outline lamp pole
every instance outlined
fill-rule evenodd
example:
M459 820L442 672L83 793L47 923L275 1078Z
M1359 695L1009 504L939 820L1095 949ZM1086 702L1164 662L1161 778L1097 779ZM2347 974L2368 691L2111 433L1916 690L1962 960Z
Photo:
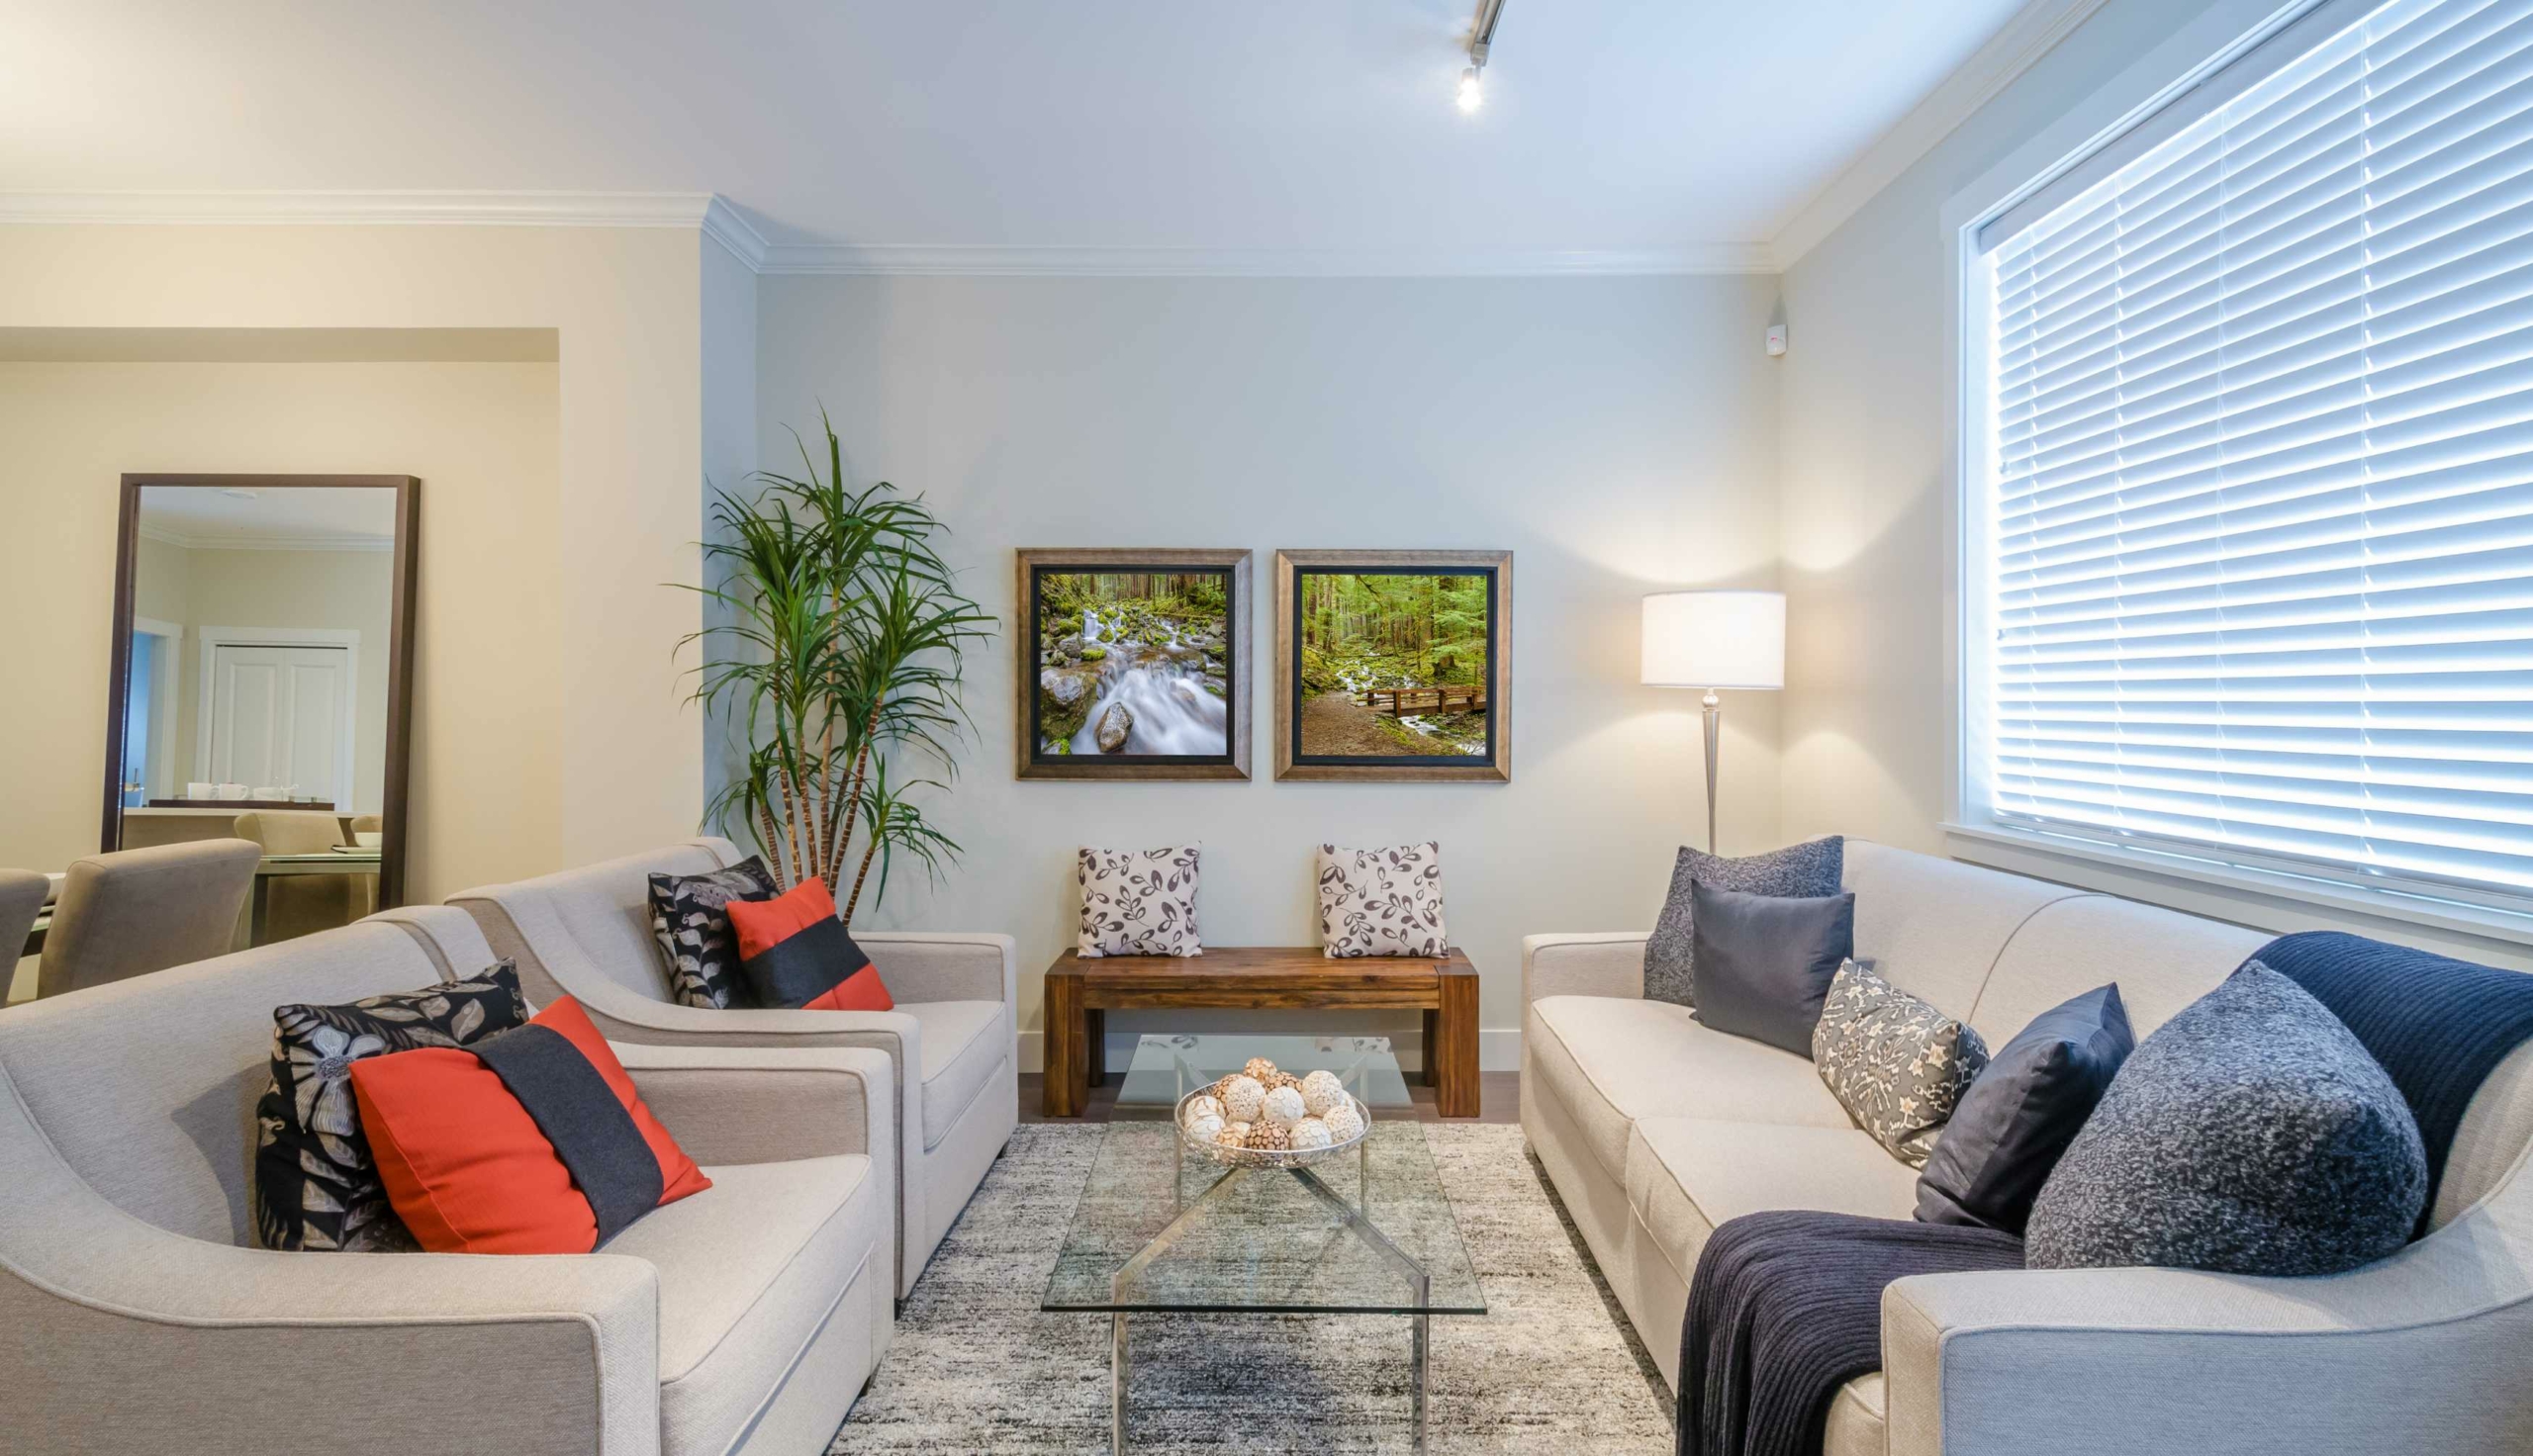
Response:
M1720 700L1714 688L1707 688L1702 699L1707 811L1707 851L1711 856L1717 853L1718 763L1720 743Z

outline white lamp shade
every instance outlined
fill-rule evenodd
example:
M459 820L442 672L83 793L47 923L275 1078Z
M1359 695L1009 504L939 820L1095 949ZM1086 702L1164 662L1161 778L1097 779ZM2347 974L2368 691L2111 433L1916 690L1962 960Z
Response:
M1784 685L1785 603L1782 592L1716 591L1649 594L1642 599L1642 681L1644 684L1705 688L1779 689Z

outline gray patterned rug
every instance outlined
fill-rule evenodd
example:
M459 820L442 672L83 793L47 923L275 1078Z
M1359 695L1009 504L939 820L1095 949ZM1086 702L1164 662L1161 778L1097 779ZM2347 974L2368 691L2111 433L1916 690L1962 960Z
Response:
M1107 1449L1109 1320L1097 1316L1040 1313L1037 1304L1104 1130L1092 1125L1022 1126L929 1265L899 1317L892 1345L832 1445L832 1453L919 1452L1080 1453ZM1518 1126L1434 1125L1424 1130L1488 1301L1486 1317L1434 1318L1430 1382L1431 1449L1438 1452L1669 1453L1671 1401L1524 1144ZM1135 1452L1404 1452L1410 1449L1406 1373L1409 1322L1396 1317L1254 1318L1136 1317L1130 1439Z

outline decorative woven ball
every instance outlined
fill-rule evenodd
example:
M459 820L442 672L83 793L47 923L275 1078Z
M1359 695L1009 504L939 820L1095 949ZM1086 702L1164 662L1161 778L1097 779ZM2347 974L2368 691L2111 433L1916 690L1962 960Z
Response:
M1298 1088L1302 1079L1288 1072L1278 1071L1264 1083L1270 1091L1280 1087Z
M1251 1127L1246 1139L1246 1146L1252 1149L1265 1150L1284 1150L1290 1146L1289 1135L1284 1127L1271 1123L1261 1123Z
M1219 1121L1226 1117L1226 1108L1217 1096L1206 1094L1201 1094L1189 1099L1185 1106L1183 1116L1190 1122L1200 1117L1211 1116Z
M1320 1118L1335 1142L1348 1142L1364 1133L1364 1119L1350 1099L1329 1108Z
M1229 1148L1245 1147L1251 1129L1247 1123L1234 1122L1226 1125L1215 1135L1213 1140L1217 1145Z
M1222 1118L1216 1113L1190 1114L1183 1126L1185 1134L1195 1140L1206 1142L1215 1141L1226 1126Z
M1262 1056L1249 1058L1242 1071L1246 1076L1264 1083L1277 1075L1278 1069L1270 1059Z
M1222 1077L1205 1089L1208 1094L1219 1100L1226 1098L1230 1087L1242 1074L1232 1073Z
M1334 1139L1325 1122L1317 1118L1305 1118L1289 1128L1288 1137L1292 1147L1297 1150L1329 1147Z
M1265 1093L1263 1098L1262 1115L1266 1122L1276 1127L1288 1128L1302 1119L1306 1114L1303 1097L1299 1091L1291 1087L1277 1087Z
M1326 1069L1313 1070L1301 1080L1299 1088L1307 1111L1314 1117L1322 1115L1331 1107L1347 1101L1348 1097L1341 1080L1335 1073Z
M1234 1079L1220 1098L1230 1121L1244 1123L1258 1121L1266 1091L1257 1079L1244 1075Z

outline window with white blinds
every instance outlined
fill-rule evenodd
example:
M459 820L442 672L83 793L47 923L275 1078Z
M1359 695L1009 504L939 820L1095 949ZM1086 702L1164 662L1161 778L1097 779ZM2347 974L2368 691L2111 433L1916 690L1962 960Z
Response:
M1970 423L1966 784L1988 822L2441 897L2517 907L2533 887L2533 0L2320 3L2208 73L2135 128L1973 233Z

